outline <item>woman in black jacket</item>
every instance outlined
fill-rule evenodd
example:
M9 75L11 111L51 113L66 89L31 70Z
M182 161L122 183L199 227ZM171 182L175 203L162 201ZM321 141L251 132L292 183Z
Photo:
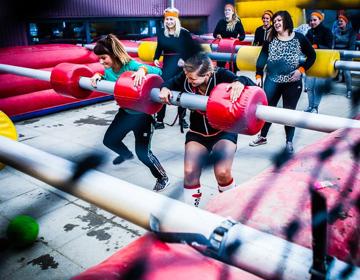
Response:
M158 33L157 46L154 57L154 62L156 66L160 67L159 59L162 54L163 56L162 78L165 82L183 70L179 65L179 60L184 60L191 56L194 52L201 51L200 45L195 43L191 36L190 32L182 27L179 18L179 11L175 8L168 8L164 10L164 29ZM166 106L165 104L157 115L155 127L157 129L161 129L165 128L163 120L164 120L166 110ZM188 128L188 125L184 118L185 117L186 109L178 107L179 124L184 128Z
M204 112L195 110L190 113L190 130L186 133L184 168L184 194L185 202L198 207L202 193L200 183L201 172L205 162L204 161L211 153L215 158L214 170L219 192L226 191L235 187L236 185L231 173L232 165L237 145L237 134L226 132L212 127L209 123ZM249 78L242 76L237 76L229 70L222 68L214 68L211 61L205 53L199 53L185 61L184 71L173 78L163 83L161 88L160 97L162 101L169 104L169 99L172 90L208 96L216 85L222 83L229 83L230 98L234 102L238 99L243 90L245 85L255 85Z
M255 32L254 40L253 42L253 46L262 46L264 42L267 38L270 31L271 25L271 19L273 15L272 11L270 10L265 10L262 16L263 25L258 27Z
M333 38L331 30L323 25L324 14L319 11L313 11L310 16L310 20L309 24L311 28L307 31L306 37L312 45L314 49L332 49L332 44ZM313 77L306 77L305 85L307 90L308 98L308 107L305 111L307 112L318 113L318 109L321 99L322 95L322 91L325 87L325 85L328 81L328 79L317 78Z
M236 13L234 6L231 4L226 4L224 8L224 12L225 18L221 19L217 24L213 33L213 37L217 39L230 38L236 38L240 40L241 41L245 39L245 32L242 24L240 19ZM221 67L225 67L226 62L217 62L217 66ZM234 67L235 72L238 70L235 63Z

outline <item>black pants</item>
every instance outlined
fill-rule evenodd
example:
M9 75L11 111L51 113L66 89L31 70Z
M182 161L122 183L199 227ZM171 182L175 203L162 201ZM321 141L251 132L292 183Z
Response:
M151 140L153 132L154 131L152 126L153 120L152 116L143 113L139 114L131 114L120 108L114 119L105 134L103 141L104 145L120 155L125 157L131 155L130 151L122 141L127 134L131 131L133 131L135 138L135 150L139 160L145 164L150 170L154 177L159 178L166 176L166 173L158 160L153 154L150 149L151 147Z
M264 90L266 94L268 101L268 105L276 108L281 96L283 101L283 108L295 110L302 91L302 81L300 80L295 82L283 83L276 83L267 78L266 77L264 85ZM292 142L294 136L295 128L289 126L285 126L286 141ZM261 136L266 137L271 125L271 123L266 122L264 126L261 131Z
M165 116L166 110L166 104L164 104L161 110L157 113L156 118L157 121L159 122L163 122ZM178 107L179 121L185 117L186 113L186 108L180 107L180 106Z

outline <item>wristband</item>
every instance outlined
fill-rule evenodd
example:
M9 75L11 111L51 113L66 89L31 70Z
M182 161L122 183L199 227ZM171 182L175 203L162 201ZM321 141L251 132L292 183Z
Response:
M145 76L148 72L147 68L145 66L141 66L140 68L139 66L139 69L143 69L145 73Z
M304 67L299 67L298 69L301 73L302 74L306 73L305 72L305 71Z

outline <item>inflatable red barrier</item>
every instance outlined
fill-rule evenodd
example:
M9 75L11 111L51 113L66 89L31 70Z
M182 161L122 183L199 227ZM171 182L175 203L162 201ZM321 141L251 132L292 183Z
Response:
M0 98L0 110L10 117L14 120L19 120L23 119L55 112L70 108L93 103L100 101L109 100L113 99L113 96L97 92L93 92L88 98L81 100L57 94L54 90L50 89L35 92L4 98Z
M0 74L0 99L13 96L24 94L31 92L39 91L51 88L50 84L49 82L40 80L12 74ZM40 70L50 71L53 69L51 68L45 68Z
M48 45L41 45L12 47L0 49L0 63L37 69L42 68L52 67L60 63L65 62L82 64L96 62L98 61L97 56L91 51L79 46L68 44L50 44Z
M336 257L344 261L355 260L351 256L351 251L354 251L354 256L360 266L360 250L358 238L360 234L359 222L360 214L354 204L360 195L359 163L354 160L350 147L360 141L359 130L353 129L344 137L341 130L332 133L322 140L302 150L292 161L279 171L269 169L235 189L217 196L208 203L207 210L225 217L231 217L240 222L257 229L285 238L285 230L293 220L301 221L301 228L294 237L294 242L304 246L310 248L312 243L311 224L311 206L308 188L311 173L319 172L314 186L326 199L328 209L333 209L338 203L343 203L343 209L338 218L333 223L328 225L328 254ZM336 148L336 154L322 165L317 164L318 153L328 147Z
M154 280L185 280L196 279L217 280L221 279L234 280L259 280L263 279L249 273L234 267L225 264L213 259L204 256L189 246L181 244L166 244L155 239L149 234L138 239L100 264L89 269L79 275L72 278L72 280L93 280L101 279L114 280L131 279ZM131 268L137 277L138 278L131 278L128 273ZM141 268L145 268L141 276Z
M0 74L0 98L2 98L14 96L43 90L52 88L49 82L31 78L10 74ZM101 64L97 62L95 63L83 64L87 66L95 73L98 72L104 74L104 68ZM54 68L44 68L43 70L50 71Z

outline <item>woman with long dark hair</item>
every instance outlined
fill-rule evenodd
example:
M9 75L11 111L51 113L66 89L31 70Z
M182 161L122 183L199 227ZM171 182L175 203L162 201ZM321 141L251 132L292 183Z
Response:
M301 34L293 31L293 23L290 14L286 11L277 11L272 18L273 25L269 34L269 39L265 41L256 64L256 82L258 86L262 86L265 65L267 66L266 71L266 78L264 84L264 90L267 96L269 106L276 106L282 96L283 106L285 108L295 110L302 91L302 74L314 64L316 57L316 53L308 40ZM251 146L257 146L267 143L267 134L272 124L267 122L262 129L260 135L253 141L248 144ZM295 127L285 126L286 140L286 150L290 153L294 153L293 142ZM300 61L300 57L306 55L305 61Z
M122 141L129 132L133 131L135 138L135 150L139 160L149 168L152 174L157 180L153 190L159 192L164 190L169 184L169 179L164 169L156 157L151 150L151 142L154 129L152 128L153 119L151 115L129 109L119 108L119 110L106 132L103 141L104 145L116 153L117 157L113 160L113 164L117 165L127 160L134 158L133 154ZM105 76L97 73L91 78L92 86L96 88L97 82L101 80L116 81L123 72L128 71L134 71L133 78L135 87L142 83L147 73L161 75L161 71L159 68L139 63L130 57L125 48L115 35L110 34L97 41L93 51L98 57L100 62L104 67Z

